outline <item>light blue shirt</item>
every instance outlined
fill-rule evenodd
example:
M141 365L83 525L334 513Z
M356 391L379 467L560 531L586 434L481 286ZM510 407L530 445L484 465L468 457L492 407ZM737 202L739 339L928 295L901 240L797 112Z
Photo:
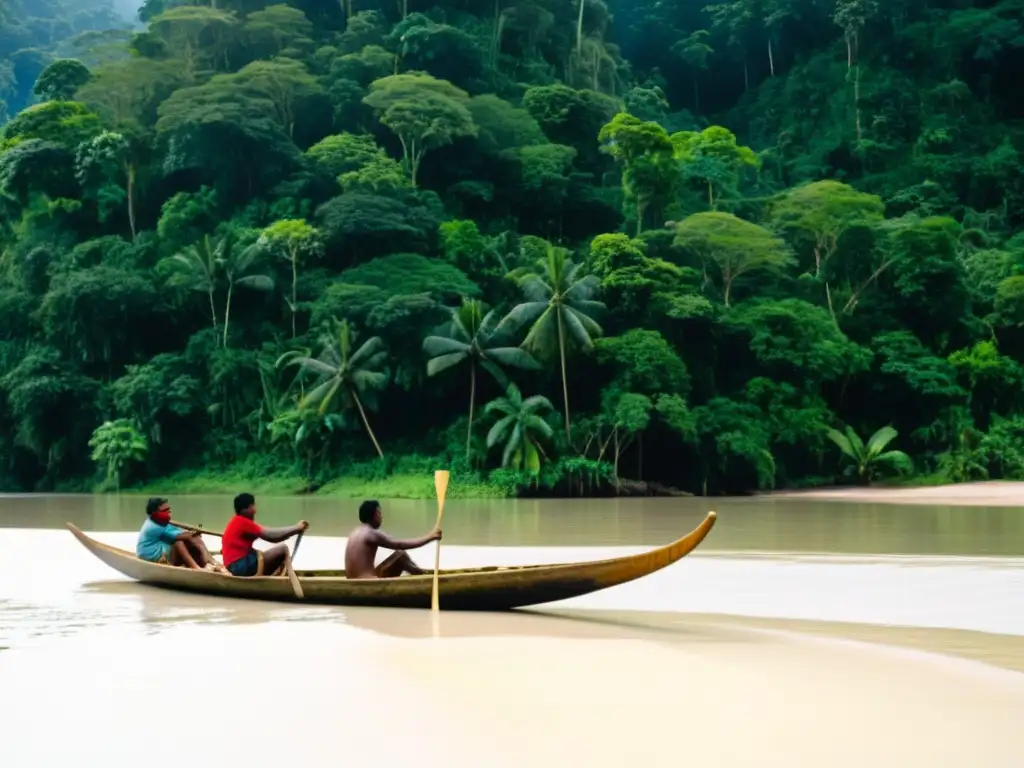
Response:
M148 517L140 531L136 549L137 556L141 559L154 562L159 561L163 555L169 562L171 548L177 537L185 531L171 524L161 526Z

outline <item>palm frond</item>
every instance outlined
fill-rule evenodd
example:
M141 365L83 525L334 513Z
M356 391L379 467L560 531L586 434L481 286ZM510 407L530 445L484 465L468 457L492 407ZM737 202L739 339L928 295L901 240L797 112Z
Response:
M296 364L304 368L325 376L336 376L339 372L339 367L312 357L296 357L292 360L292 364Z
M252 275L239 278L234 281L236 285L259 291L268 291L273 290L275 283L274 279L267 275Z
M887 445L898 435L898 431L891 426L885 426L877 430L869 439L866 448L867 455L873 457L877 456L882 453Z
M860 459L865 456L865 447L863 442L857 433L855 432L851 426L847 425L845 431L847 438L856 458Z
M499 385L500 387L507 388L510 383L508 377L500 367L486 359L482 359L480 362L481 367L491 375ZM428 375L429 373L429 365L428 367Z
M552 285L536 274L530 274L520 282L520 287L524 296L528 302L540 302L547 303L556 292Z
M427 363L427 376L433 376L458 364L465 360L468 356L466 352L455 352L432 357Z
M485 350L483 355L485 359L491 359L502 365L524 369L534 370L538 370L542 367L529 352L520 347L500 347Z
M546 438L551 438L553 434L553 429L544 419L534 414L529 414L522 419L523 426L540 433Z
M499 413L506 414L513 417L517 411L509 401L505 398L498 398L491 401L485 405L484 410L485 414Z
M562 307L562 315L565 332L569 339L584 349L590 349L593 345L593 340L588 330L587 325L600 331L600 327L589 318L576 312L569 307Z
M587 335L589 342L593 342L594 338L604 333L593 317L588 316L575 307L568 306L563 308L566 320L571 317L578 322L583 330ZM590 343L585 343L584 346L590 346Z
M300 407L312 407L325 403L328 393L333 397L341 381L332 377L322 382L300 400Z
M523 438L522 430L520 424L516 422L509 437L503 452L502 463L503 466L508 466L512 455L519 448Z
M573 302L585 302L590 301L597 292L600 286L600 280L596 275L590 274L584 276L577 280L568 287L564 294L565 298Z
M532 412L544 408L554 410L554 407L547 397L540 395L534 395L524 400L521 405L521 410Z
M557 310L549 306L534 323L523 342L523 347L544 357L550 356L558 346Z
M834 429L831 428L826 431L826 435L840 450L843 454L856 461L858 457L846 435Z
M425 353L430 357L434 357L456 353L461 354L465 356L469 354L471 344L454 338L433 335L425 338L422 347Z
M388 358L388 352L382 349L378 351L370 358L360 361L360 364L357 366L350 361L348 366L349 370L378 370L385 366Z
M497 328L499 331L505 329L513 331L517 330L524 325L532 322L542 315L548 308L548 304L546 300L541 301L530 301L522 303L514 307L500 322Z
M328 392L322 397L318 411L322 416L325 413L338 389L342 384L342 380L339 378L334 378L325 383L331 383L332 385Z
M875 457L875 462L889 464L904 472L913 470L913 462L910 456L904 452L899 450L892 450L880 454Z
M488 449L493 448L499 441L503 439L508 428L515 420L515 415L507 415L495 423L489 431L486 440L486 445Z
M350 356L348 361L350 366L355 367L362 367L366 365L368 360L375 357L383 352L385 346L383 341L379 336L374 336L367 340Z

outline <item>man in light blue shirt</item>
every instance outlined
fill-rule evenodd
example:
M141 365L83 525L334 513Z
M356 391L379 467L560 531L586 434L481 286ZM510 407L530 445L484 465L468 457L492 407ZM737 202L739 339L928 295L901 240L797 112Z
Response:
M187 531L170 524L170 505L166 499L152 498L147 501L147 519L140 529L136 550L137 556L141 559L156 563L179 566L184 565L192 569L200 570L207 569L223 572L223 567L216 564L206 547L198 531Z

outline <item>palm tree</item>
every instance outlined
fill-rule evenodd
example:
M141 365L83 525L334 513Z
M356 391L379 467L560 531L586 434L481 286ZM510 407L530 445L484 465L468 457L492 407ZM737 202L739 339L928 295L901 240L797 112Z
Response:
M252 269L261 253L258 244L240 250L236 248L233 238L225 238L218 250L218 262L223 269L228 285L224 317L223 346L227 348L233 289L236 285L260 291L268 291L274 288L274 279L264 274L247 274Z
M533 474L539 472L540 462L539 437L549 439L553 433L552 427L537 413L544 410L554 411L554 407L546 397L534 396L524 399L515 384L509 384L504 397L497 398L485 406L485 414L499 413L503 415L490 429L486 442L488 450L500 442L504 443L502 467L525 468Z
M912 467L912 461L906 453L898 450L885 451L885 447L899 434L891 425L880 428L869 438L866 445L851 427L847 426L844 434L834 429L827 429L827 436L835 443L842 453L854 462L857 475L861 483L868 484L877 468L883 465L888 465L900 471Z
M144 436L140 434L133 423L127 419L117 419L113 421L106 421L94 430L88 445L93 449L91 456L94 461L107 464L107 481L114 480L119 493L123 468L129 464L143 461L148 450L148 444Z
M388 374L380 369L388 357L382 340L375 336L365 341L353 353L354 335L347 320L332 322L332 332L325 340L324 348L318 358L296 352L289 352L279 358L277 365L297 364L304 371L310 371L321 377L317 386L302 399L300 407L319 405L319 413L324 413L339 390L345 399L343 407L355 404L365 428L380 457L384 455L366 416L362 400L369 401L387 385Z
M483 313L484 305L482 301L464 298L461 307L452 310L452 316L443 336L433 335L424 338L423 349L430 358L427 364L427 375L433 376L464 361L469 360L470 379L469 424L467 430L466 455L469 460L474 413L477 366L483 367L504 390L509 384L507 377L499 366L504 365L525 369L536 369L540 366L526 350L515 346L502 346L503 335L497 331L498 317L493 310Z
M572 343L584 349L593 348L593 337L602 334L602 329L590 315L605 308L604 303L592 299L599 287L599 279L593 275L582 275L583 264L575 264L564 249L549 246L546 257L539 260L536 272L527 272L517 278L526 300L512 309L499 325L519 327L530 322L531 326L522 346L542 357L549 357L557 347L561 363L566 437L571 440L566 360L567 345Z
M208 296L213 328L217 329L217 319L214 298L217 282L217 275L222 253L228 238L221 240L216 246L212 246L209 236L205 235L202 240L170 258L169 263L172 273L169 281L169 285L180 286L193 290L205 292Z

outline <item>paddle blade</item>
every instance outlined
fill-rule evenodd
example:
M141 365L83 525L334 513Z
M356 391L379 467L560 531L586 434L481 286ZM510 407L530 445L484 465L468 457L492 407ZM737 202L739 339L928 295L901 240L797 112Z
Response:
M437 470L435 473L435 488L438 501L439 507L443 507L448 487L450 476L449 470Z

